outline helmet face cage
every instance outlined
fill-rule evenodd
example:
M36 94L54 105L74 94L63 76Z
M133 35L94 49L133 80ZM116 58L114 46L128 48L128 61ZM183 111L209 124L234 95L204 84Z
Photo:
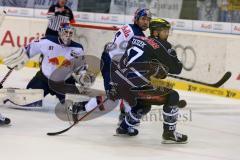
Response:
M138 21L140 17L147 16L149 18L153 17L152 16L152 15L149 9L139 9L141 8L137 9L135 13L134 18L135 22L137 19Z
M62 24L60 27L59 32L59 36L62 41L64 44L65 45L69 45L71 42L73 36L74 30L74 28L70 25L67 23L66 24Z

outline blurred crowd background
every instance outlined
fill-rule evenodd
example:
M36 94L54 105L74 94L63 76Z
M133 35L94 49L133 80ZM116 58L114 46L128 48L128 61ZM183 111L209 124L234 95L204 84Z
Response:
M103 13L121 14L128 15L132 15L136 9L141 7L150 8L154 16L160 17L180 19L200 20L207 21L230 22L236 23L240 22L240 0L68 0L67 5L74 11L86 12ZM44 9L48 9L50 5L54 4L58 0L0 0L0 6L16 7L33 8Z

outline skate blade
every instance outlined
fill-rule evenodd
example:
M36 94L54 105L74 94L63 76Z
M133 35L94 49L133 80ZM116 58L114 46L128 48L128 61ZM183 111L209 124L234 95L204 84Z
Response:
M139 128L140 127L140 123L139 123L134 126L134 127ZM119 122L118 121L117 126L120 127L120 124L123 122Z
M171 140L162 140L162 142L160 143L165 144L185 144L189 142L187 141L182 142L178 142Z
M7 128L12 126L11 123L9 124L0 124L0 127L3 128Z
M117 133L112 136L121 137L135 137L137 135L133 135L123 134L119 134Z

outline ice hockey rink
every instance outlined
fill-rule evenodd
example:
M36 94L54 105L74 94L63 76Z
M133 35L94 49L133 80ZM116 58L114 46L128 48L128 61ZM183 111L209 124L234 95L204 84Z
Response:
M113 136L115 132L118 116L118 111L114 110L106 115L90 121L81 122L69 131L61 135L51 137L46 135L47 132L52 132L61 130L69 126L69 123L59 120L54 113L54 105L57 101L56 98L48 96L44 101L44 106L39 109L23 110L11 108L5 105L0 105L0 112L11 118L12 122L10 126L0 128L0 159L5 160L39 160L56 159L60 160L75 159L98 160L102 159L141 160L214 160L239 160L240 146L240 101L212 96L180 91L181 98L187 100L188 104L186 108L181 110L181 114L184 115L182 120L178 123L178 131L185 133L189 136L189 141L187 144L161 145L162 121L156 120L145 119L139 128L140 134L136 137L119 137ZM25 87L29 79L35 74L36 70L24 68L23 70L12 73L4 85L4 87ZM1 65L0 68L0 78L2 79L3 75L7 73L7 69ZM98 79L96 86L102 88L101 79ZM154 106L154 111L158 108Z

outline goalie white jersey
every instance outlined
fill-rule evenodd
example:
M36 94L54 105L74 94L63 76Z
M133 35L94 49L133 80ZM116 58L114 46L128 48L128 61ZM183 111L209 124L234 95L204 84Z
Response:
M41 64L41 69L44 75L48 78L50 77L50 76L53 72L55 70L60 66L65 64L67 65L72 58L83 55L83 48L81 44L72 41L70 45L66 46L62 45L58 37L47 37L39 41L33 42L29 44L26 48L27 53L29 57L30 58L31 58L38 54L42 54L43 58Z

